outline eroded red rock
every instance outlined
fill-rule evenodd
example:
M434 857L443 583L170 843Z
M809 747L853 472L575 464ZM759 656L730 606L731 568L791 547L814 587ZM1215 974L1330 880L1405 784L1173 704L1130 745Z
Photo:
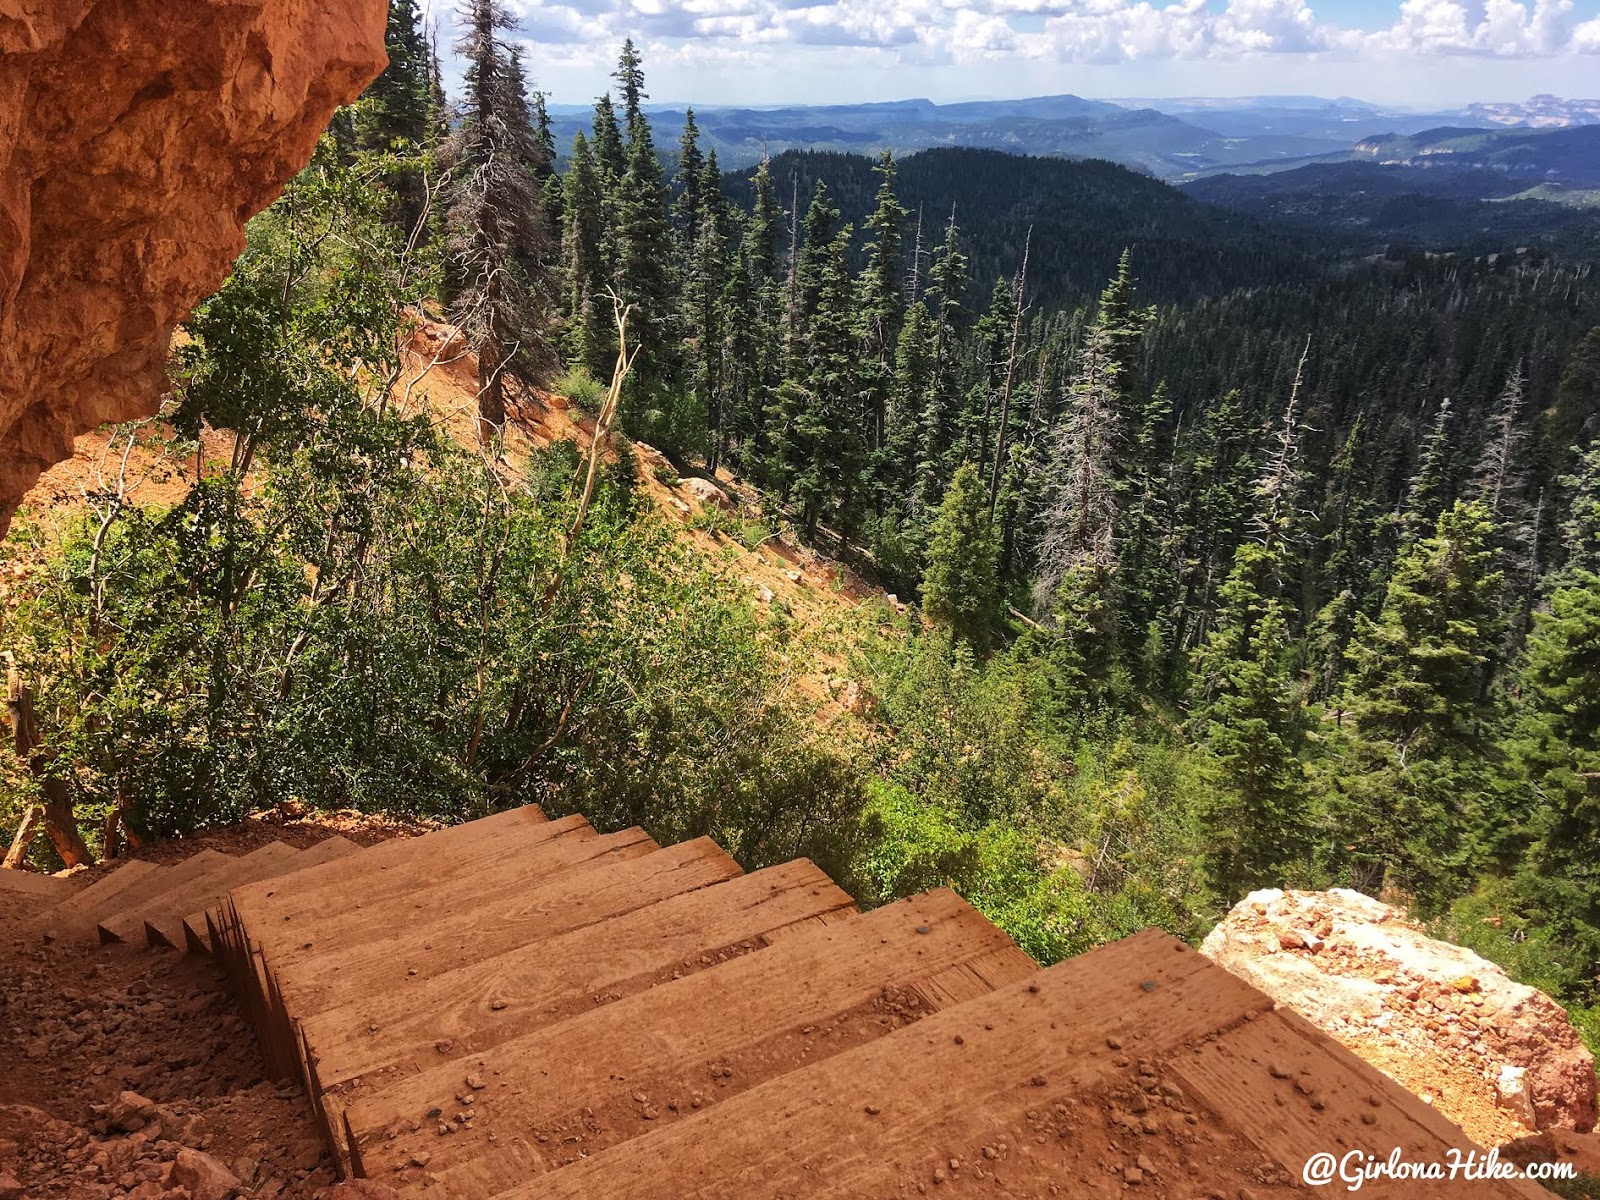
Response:
M0 19L0 535L19 501L45 468L71 455L73 437L105 422L152 414L164 388L163 365L172 331L197 302L216 289L243 246L243 224L276 197L285 181L304 165L337 106L356 97L383 67L384 0L192 0L25 0Z
M1270 890L1254 892L1234 907L1205 940L1201 952L1332 1035L1417 1094L1486 1145L1504 1141L1532 1128L1589 1131L1596 1126L1597 1093L1594 1059L1562 1008L1543 992L1511 980L1504 970L1465 948L1428 937L1398 909L1347 889L1314 892Z

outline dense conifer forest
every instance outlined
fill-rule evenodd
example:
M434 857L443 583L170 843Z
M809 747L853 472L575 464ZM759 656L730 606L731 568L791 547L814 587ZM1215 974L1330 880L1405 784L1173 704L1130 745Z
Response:
M1526 247L1381 253L1216 208L1111 164L938 150L897 160L794 152L728 175L687 124L679 145L659 146L645 112L646 66L629 42L587 134L558 149L499 0L469 0L457 20L464 84L448 97L414 0L390 0L390 69L332 128L312 165L252 227L248 251L175 348L173 428L186 448L208 427L229 434L233 460L168 507L134 504L109 483L65 536L19 530L5 553L33 561L5 640L37 700L39 752L6 768L8 829L37 797L68 794L97 846L228 820L284 800L461 815L524 800L673 838L712 832L749 866L807 853L873 901L948 882L1048 961L1153 923L1194 938L1250 888L1341 884L1388 895L1562 1000L1600 1038L1600 280L1588 262ZM830 634L869 696L848 730L819 724L788 683L799 631L759 618L717 565L676 538L642 497L633 440L658 447L679 473L730 476L760 491L762 521L723 532L752 544L779 534L845 562L910 607L882 603ZM478 445L464 445L395 394L405 333L427 312L458 324L478 358ZM614 461L563 442L513 466L499 450L509 398L528 386L557 391L616 432Z

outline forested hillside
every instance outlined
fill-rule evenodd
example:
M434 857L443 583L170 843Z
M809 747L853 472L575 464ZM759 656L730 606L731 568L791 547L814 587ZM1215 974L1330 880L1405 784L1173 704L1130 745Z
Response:
M73 526L14 534L6 643L37 715L36 744L8 768L9 825L38 798L74 806L90 842L194 828L285 800L462 815L526 799L675 839L709 831L750 865L807 853L873 900L949 882L1047 961L1152 923L1192 937L1252 887L1343 884L1392 896L1571 1004L1595 1031L1600 997L1600 284L1591 265L1542 251L1373 256L1207 207L1120 168L959 150L896 159L787 154L730 178L687 123L670 175L645 115L646 72L632 43L560 172L543 102L512 45L501 0L471 0L462 22L463 93L445 97L412 0L391 0L390 70L332 129L313 164L251 229L249 250L173 351L175 453L199 455L204 429L231 449L170 506L129 501L114 462ZM738 480L762 496L759 513L703 515L732 558L761 541L822 550L908 603L863 603L827 635L862 695L849 726L822 727L794 695L786 665L815 634L777 609L758 617L720 558L686 544L643 497L634 439L661 448L677 473ZM426 313L453 320L477 371L477 439L454 437L404 381L400 352ZM505 453L507 430L548 388L588 415L594 448L563 442L525 459Z
M1539 245L1570 258L1594 260L1600 252L1592 209L1600 202L1600 191L1553 182L1531 185L1529 179L1478 166L1447 170L1363 162L1347 162L1305 166L1269 174L1220 174L1185 185L1185 193L1208 204L1301 228L1302 236L1318 235L1337 244L1379 253L1429 250L1492 253L1510 246Z
M906 211L906 270L914 260L925 271L953 216L958 226L970 276L979 281L1017 273L1024 249L1030 250L1031 299L1052 307L1091 298L1115 271L1121 250L1131 247L1138 258L1141 293L1154 301L1171 302L1243 287L1303 279L1344 247L1302 234L1290 234L1221 208L1195 203L1174 188L1111 162L1028 157L996 150L935 149L895 161L894 198ZM782 208L808 203L820 182L840 211L840 220L860 230L876 209L880 160L850 154L792 151L773 157L764 167ZM747 209L754 203L755 169L724 177L724 193ZM851 266L860 269L862 245L852 244Z

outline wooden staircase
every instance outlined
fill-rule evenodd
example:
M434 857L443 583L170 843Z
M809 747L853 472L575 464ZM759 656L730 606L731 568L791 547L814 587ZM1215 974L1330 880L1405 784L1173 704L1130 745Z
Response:
M302 1083L330 1147L345 1173L378 1179L405 1196L600 1199L1127 1195L1132 1187L1167 1196L1300 1196L1300 1169L1312 1150L1368 1146L1431 1162L1466 1140L1452 1125L1319 1032L1174 939L1152 930L1043 971L955 893L941 888L864 913L815 865L800 860L746 874L708 838L662 848L637 828L603 836L579 816L551 821L532 805L419 837L361 849L338 837L301 851L274 843L239 858L206 851L172 868L131 862L46 911L51 936L138 942L214 954L226 966L273 1075ZM1525 1183L1373 1183L1367 1196L1542 1196Z

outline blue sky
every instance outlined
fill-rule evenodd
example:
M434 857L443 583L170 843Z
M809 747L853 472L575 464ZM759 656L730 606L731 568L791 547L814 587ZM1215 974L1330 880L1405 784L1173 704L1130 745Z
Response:
M603 89L620 41L631 34L644 52L650 92L656 100L727 104L830 103L926 97L941 101L1072 92L1091 97L1287 94L1341 95L1412 107L1454 106L1473 100L1517 100L1539 92L1590 98L1600 93L1600 0L507 0L520 19L534 81L560 103L585 103ZM448 31L451 0L426 0Z

